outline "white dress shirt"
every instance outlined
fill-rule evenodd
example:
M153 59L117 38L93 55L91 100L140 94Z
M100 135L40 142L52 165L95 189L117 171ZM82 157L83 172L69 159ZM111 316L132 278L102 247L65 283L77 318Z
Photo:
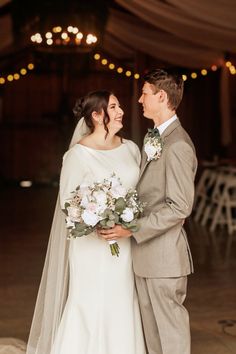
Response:
M177 115L176 114L170 118L166 121L160 125L156 127L157 126L155 126L159 131L160 135L164 134L163 133L169 125L177 119Z

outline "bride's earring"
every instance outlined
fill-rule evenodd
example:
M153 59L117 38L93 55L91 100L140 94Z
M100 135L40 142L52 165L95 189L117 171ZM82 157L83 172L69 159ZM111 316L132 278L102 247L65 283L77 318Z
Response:
M103 123L102 120L99 120L98 123L100 125L104 124Z

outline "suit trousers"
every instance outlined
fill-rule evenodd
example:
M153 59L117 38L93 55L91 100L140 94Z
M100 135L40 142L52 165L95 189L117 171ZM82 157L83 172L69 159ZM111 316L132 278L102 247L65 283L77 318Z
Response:
M183 305L186 295L187 281L187 277L169 278L144 278L135 276L140 307L143 324L146 343L148 351L148 354L190 354L190 333L189 318L187 310Z

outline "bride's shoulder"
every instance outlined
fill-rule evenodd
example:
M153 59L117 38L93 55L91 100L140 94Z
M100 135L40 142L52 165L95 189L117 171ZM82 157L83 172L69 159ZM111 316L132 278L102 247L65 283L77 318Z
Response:
M79 158L81 159L83 155L81 145L79 144L75 144L66 151L63 156L63 160L68 159L75 159Z
M122 139L123 141L123 143L127 144L127 148L128 147L131 149L136 151L140 149L139 148L138 146L134 141L126 139Z
M137 162L139 164L140 164L141 156L140 150L137 144L135 143L131 140L123 139L123 140L127 145L127 147L130 153L134 158Z

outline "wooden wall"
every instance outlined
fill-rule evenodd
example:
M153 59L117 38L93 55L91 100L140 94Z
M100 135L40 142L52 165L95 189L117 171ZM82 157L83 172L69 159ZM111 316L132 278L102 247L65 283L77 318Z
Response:
M27 178L40 181L45 181L57 178L60 170L62 155L66 150L76 122L73 116L72 110L77 98L92 90L107 88L114 91L117 95L126 114L125 133L128 137L130 129L129 115L131 110L130 105L130 94L132 87L132 82L127 78L122 78L116 75L112 79L108 72L94 72L87 76L74 76L69 79L67 96L62 91L63 82L63 78L55 74L32 74L16 82L5 85L0 93L2 101L2 109L0 127L1 150L0 153L1 162L0 171L0 176L4 179L18 180L23 178Z

